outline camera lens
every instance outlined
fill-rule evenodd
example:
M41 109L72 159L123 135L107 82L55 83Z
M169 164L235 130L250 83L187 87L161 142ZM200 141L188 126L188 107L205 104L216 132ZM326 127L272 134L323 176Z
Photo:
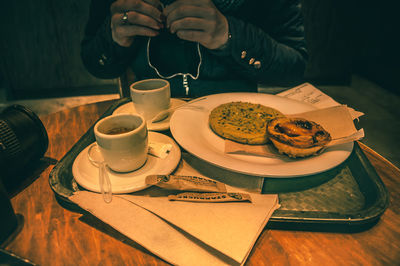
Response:
M26 166L34 163L38 160L43 157L48 147L48 136L45 128L41 121L34 112L21 105L11 105L2 110L0 114L0 166L2 171L5 170L2 174L3 182L6 187L8 183L13 181L13 175L21 172Z

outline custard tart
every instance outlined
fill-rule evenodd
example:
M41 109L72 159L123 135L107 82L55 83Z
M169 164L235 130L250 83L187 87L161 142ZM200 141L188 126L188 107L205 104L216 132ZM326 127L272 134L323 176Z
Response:
M301 118L292 118L282 117L273 119L268 123L267 130L268 134L271 141L281 154L285 154L292 158L309 156L319 153L331 140L331 136L322 126L312 121Z

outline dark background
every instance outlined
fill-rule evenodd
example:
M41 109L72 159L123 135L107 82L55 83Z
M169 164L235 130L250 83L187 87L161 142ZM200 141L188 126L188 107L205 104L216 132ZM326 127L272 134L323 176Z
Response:
M76 0L60 1L42 0L36 1L20 0L18 1L1 1L0 7L3 12L0 21L1 36L0 43L0 88L6 89L7 99L40 98L111 93L117 93L117 81L96 79L89 74L82 65L79 53L81 40L88 13L89 0ZM384 89L400 94L400 88L395 80L400 73L397 35L399 35L399 15L394 1L366 1L302 0L306 35L310 57L306 72L306 79L315 85L334 84L349 84L352 75L356 74L376 83Z

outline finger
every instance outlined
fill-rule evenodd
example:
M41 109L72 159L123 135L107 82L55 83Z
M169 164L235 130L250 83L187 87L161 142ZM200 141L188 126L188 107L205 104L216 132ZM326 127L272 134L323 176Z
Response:
M183 7L177 8L170 12L168 16L166 16L166 26L169 27L176 21L189 17L202 18L209 20L211 17L210 10L202 7L184 6Z
M156 36L160 33L159 32L154 30L153 29L137 25L125 25L127 26L119 27L116 30L117 35L123 38L123 37L142 36L152 36L150 37Z
M127 3L121 4L118 2L113 3L110 8L112 16L113 15L117 13L121 13L122 14L127 11L135 11L151 17L159 22L163 22L162 21L161 3L157 0L146 0L144 1L138 0L134 1L130 1Z
M210 21L201 18L187 17L189 18L184 18L173 22L170 27L170 33L174 33L181 30L194 30L207 31L207 29L210 29L211 25Z
M162 12L163 8L163 3L162 5L161 1L157 0L142 0L145 2L155 7Z
M135 12L133 11L129 11L131 12L127 12L128 20L128 24L126 24L125 23L122 18L123 18L124 14L115 14L112 18L112 25L116 26L117 27L121 27L128 26L129 24L133 24L150 28L157 30L159 30L162 26L163 25L159 22L154 20L154 19L140 13Z
M133 10L140 5L145 3L154 7L161 10L162 5L160 1L158 0L120 0L112 3L110 7L110 11L112 14L119 13L123 12L127 10Z
M191 30L180 30L176 32L176 34L178 37L179 38L187 41L198 42L203 44L204 43L208 42L209 37L210 36L203 31Z
M163 13L166 17L174 10L182 8L186 6L197 7L204 7L208 6L207 1L185 0L178 0L169 5L164 8Z
M136 10L132 9L127 9L129 10L133 10L139 12L143 14L151 17L161 23L163 21L163 17L161 4L160 2L158 6L154 6L150 4L146 3L139 5L139 6ZM148 1L150 0L146 0Z
M127 12L128 17L128 21L130 24L134 24L148 27L159 30L163 25L160 21L156 20L153 19L153 18L138 12L134 11L131 11ZM123 24L122 18L121 16L121 20Z

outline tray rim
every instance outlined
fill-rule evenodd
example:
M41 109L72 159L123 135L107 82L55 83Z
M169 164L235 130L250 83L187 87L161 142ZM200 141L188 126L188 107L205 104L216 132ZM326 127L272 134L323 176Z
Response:
M280 226L280 225L301 224L312 224L357 225L364 224L375 221L383 214L389 205L389 197L388 190L372 165L362 150L358 142L355 142L353 150L351 154L343 163L335 168L340 167L352 160L357 160L364 168L367 172L369 177L373 183L377 194L377 200L369 207L361 211L345 214L348 216L341 216L336 213L329 213L330 217L318 215L315 214L326 214L329 212L303 211L291 211L276 209L268 221L267 228L272 224ZM122 98L113 103L70 149L57 163L50 172L49 177L49 184L55 195L57 200L61 205L74 211L83 211L80 207L68 199L75 191L63 187L63 191L60 190L60 184L58 176L64 165L65 161L69 160L72 154L79 152L86 147L85 142L89 142L94 139L93 128L95 123L107 115L111 115L116 108L132 100L129 98ZM290 214L301 212L302 216L290 216ZM66 167L72 168L72 164Z
M289 211L277 209L271 217L269 222L274 223L281 223L285 224L292 223L302 223L309 224L313 223L324 224L360 225L376 221L386 210L389 205L390 199L388 191L386 187L374 168L362 150L357 141L355 144L352 153L347 160L337 167L341 167L346 163L355 179L354 174L360 174L351 170L351 167L347 164L352 160L358 160L367 172L368 176L374 185L373 188L377 194L377 200L367 208L353 212L350 212L343 215L333 212L323 212L325 213L329 213L330 217L325 217L323 218L315 216L316 211L302 211L303 217L290 216L291 213L295 213L297 211Z

